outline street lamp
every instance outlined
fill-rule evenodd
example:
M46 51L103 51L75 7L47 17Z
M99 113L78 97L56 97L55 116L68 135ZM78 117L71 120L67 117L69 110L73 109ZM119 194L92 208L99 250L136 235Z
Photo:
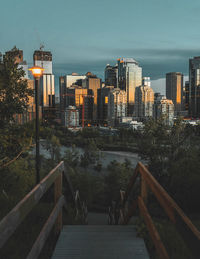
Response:
M35 125L36 133L35 137L36 147L36 159L35 163L36 175L36 183L37 185L40 181L40 159L39 142L39 91L40 77L42 76L44 69L40 67L36 67L36 66L29 69L32 73L33 76L35 80L35 100L36 108L35 106L36 114L36 121Z

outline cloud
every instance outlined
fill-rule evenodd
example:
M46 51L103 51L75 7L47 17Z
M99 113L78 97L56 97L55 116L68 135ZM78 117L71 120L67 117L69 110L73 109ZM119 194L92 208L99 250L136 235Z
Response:
M107 63L114 65L118 57L132 57L136 59L139 63L143 70L143 76L150 76L152 80L156 80L160 79L165 78L165 74L169 72L181 72L185 75L188 75L189 65L189 58L200 55L200 49L139 49L110 49L96 48L91 51L93 54L91 59L89 55L87 59L85 59L80 57L75 59L68 59L68 62L58 63L54 63L54 73L56 77L56 84L58 89L58 80L59 76L69 74L73 72L76 72L80 74L84 74L89 71L93 72L93 73L104 80L104 70ZM164 85L163 80L155 82L155 88L159 90L163 94ZM94 51L95 49L98 54L95 60ZM159 84L161 87L159 88Z

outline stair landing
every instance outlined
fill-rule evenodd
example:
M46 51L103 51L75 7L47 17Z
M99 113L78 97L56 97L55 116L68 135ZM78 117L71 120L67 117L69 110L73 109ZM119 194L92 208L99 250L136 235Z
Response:
M137 237L136 232L134 226L126 225L128 226L111 226L107 225L103 226L95 225L72 225L70 226L64 226L57 243L52 259L118 259L149 259L149 258L143 239Z

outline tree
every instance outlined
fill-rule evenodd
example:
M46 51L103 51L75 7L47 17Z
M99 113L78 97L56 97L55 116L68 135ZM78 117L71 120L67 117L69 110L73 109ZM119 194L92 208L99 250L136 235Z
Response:
M54 161L58 162L60 158L60 143L58 138L54 135L51 135L53 136L47 138L45 144L46 149L49 151L51 158L52 161Z
M130 178L133 173L133 171L129 164L130 163L126 160L124 163L120 163L115 160L114 160L110 162L110 163L107 167L108 173L109 174L105 175L105 190L107 198L107 201L110 202L113 200L118 200L119 196L120 190L126 190L128 184L130 180Z
M28 105L29 97L33 95L33 90L28 88L27 80L23 78L25 73L21 67L20 69L18 65L15 61L13 57L9 56L5 56L4 60L0 68L0 127L9 124L13 119L13 114L20 114L24 112Z

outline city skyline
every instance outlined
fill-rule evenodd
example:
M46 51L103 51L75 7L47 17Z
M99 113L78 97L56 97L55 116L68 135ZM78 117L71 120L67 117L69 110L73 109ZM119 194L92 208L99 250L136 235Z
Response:
M42 1L36 0L33 2L22 0L19 3L9 0L3 3L2 13L0 19L1 24L5 24L0 29L1 38L0 51L4 52L10 49L15 45L20 49L24 49L24 57L28 64L32 64L32 54L34 50L39 49L41 43L45 45L45 49L52 52L54 61L54 73L56 78L62 75L73 72L84 73L90 71L102 78L104 69L107 63L113 64L120 57L131 57L137 60L142 67L144 76L150 76L153 81L164 77L166 73L176 71L188 76L188 59L200 55L200 50L198 43L200 37L196 30L199 19L198 14L200 7L200 3L196 0L191 2L178 0L176 1L153 0L133 1L127 0L122 3L117 3L113 0L100 2L88 0L84 1L77 0L72 2L61 0L57 2L52 0ZM155 87L153 82L152 87ZM7 15L9 11L9 18Z

